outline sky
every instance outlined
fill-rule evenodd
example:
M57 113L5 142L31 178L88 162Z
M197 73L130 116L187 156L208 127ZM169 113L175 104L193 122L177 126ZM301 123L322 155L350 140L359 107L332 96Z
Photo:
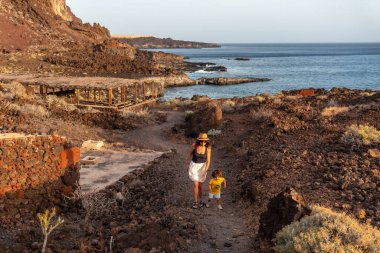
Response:
M85 22L97 22L107 27L112 34L139 35L152 35L157 37L220 43L269 43L354 42L380 42L380 0L160 0L67 0L67 5L71 7L73 13Z

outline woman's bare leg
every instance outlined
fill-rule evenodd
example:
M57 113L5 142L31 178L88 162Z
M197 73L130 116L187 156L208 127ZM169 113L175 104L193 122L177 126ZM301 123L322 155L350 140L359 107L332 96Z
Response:
M194 202L198 202L198 194L199 182L195 181L194 180L193 191Z
M202 183L199 182L198 185L198 192L200 201L202 201L203 194L203 190Z

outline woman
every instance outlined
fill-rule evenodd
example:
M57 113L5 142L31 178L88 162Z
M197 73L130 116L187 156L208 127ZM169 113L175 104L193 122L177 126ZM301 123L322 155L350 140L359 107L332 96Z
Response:
M193 195L194 199L193 208L196 209L203 206L205 204L202 200L203 191L202 187L202 183L205 181L208 169L209 169L211 158L211 146L207 134L201 133L197 139L196 143L194 144L192 149L189 155L190 164L188 168L188 172L190 179L194 182L193 189ZM200 202L198 206L198 196L200 200Z

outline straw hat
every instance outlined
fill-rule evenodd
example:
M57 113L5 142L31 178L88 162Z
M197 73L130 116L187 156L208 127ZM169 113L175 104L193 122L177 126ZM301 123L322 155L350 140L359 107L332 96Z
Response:
M206 133L200 133L197 139L198 140L202 140L209 141L209 139Z

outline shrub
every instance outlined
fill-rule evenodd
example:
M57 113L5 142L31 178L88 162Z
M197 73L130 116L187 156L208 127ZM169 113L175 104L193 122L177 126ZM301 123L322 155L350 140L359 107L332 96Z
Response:
M210 136L216 136L221 134L223 132L220 130L214 129L210 129L207 134Z
M380 131L379 131L374 127L366 124L364 125L359 125L353 124L347 128L341 139L344 143L353 144L351 145L359 147L362 145L369 145L373 144L380 143Z
M347 112L351 109L349 107L345 107L334 106L330 107L326 107L325 110L324 108L321 114L324 117L333 117L341 113Z
M333 107L336 106L334 107L338 106L338 102L332 99L328 101L327 105L330 107Z
M61 99L54 95L50 95L46 97L46 102L48 106L48 108L54 108L59 109L70 112L76 110L77 108L75 105L69 104L63 99Z
M288 225L278 232L274 240L274 251L280 253L307 252L323 252L327 253L334 252L344 253L346 252L359 253L363 252L370 253L375 253L380 252L380 230L374 228L369 225L361 224L357 221L342 213L337 213L327 208L317 206L313 206L311 215L303 218L299 221Z
M255 97L255 101L256 100L261 103L262 102L266 101L265 100L265 97L261 96L259 96L259 95Z
M187 110L189 111L185 111L185 117L189 117L188 116L193 114L195 112L191 110Z
M231 100L227 100L223 102L221 106L222 111L225 112L230 112L234 110L235 102Z
M1 83L0 86L0 91L3 91L3 96L4 96L11 99L16 98L27 98L28 96L26 92L26 88L21 84L17 82L13 82L9 84L5 84Z
M22 112L26 114L31 115L38 117L47 117L49 116L49 112L43 107L40 105L26 104L21 107L20 107Z
M250 112L250 115L252 119L259 122L268 123L271 121L271 118L273 114L273 112L272 110L265 107L261 107L257 110L252 109Z

